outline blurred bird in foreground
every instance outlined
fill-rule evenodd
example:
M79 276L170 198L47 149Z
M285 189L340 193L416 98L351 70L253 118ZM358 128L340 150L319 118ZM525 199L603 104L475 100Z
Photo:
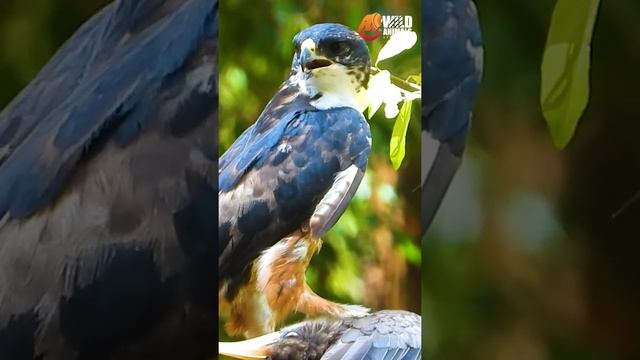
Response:
M413 313L399 310L384 310L359 318L347 318L331 320L321 319L308 321L293 325L276 332L245 341L218 344L220 354L240 359L301 360L380 360L384 359L401 360L414 360L421 359L421 317Z
M251 337L270 332L294 310L309 315L352 316L366 314L368 310L360 306L337 304L317 296L305 282L305 271L313 254L320 249L322 236L333 226L343 213L363 178L371 146L370 128L362 114L365 98L364 91L369 79L370 59L367 45L355 31L338 24L320 24L308 28L296 35L293 41L295 49L290 75L267 105L254 125L248 128L219 159L219 288L221 311L230 313L225 327L229 334Z
M57 52L37 76L0 114L0 360L112 359L205 359L215 356L217 317L215 290L215 229L210 219L217 213L216 183L217 53L217 0L116 0L85 23Z
M423 56L422 65L423 85L422 140L422 226L424 235L431 224L445 194L461 162L471 121L473 106L481 79L483 64L483 52L481 34L476 7L471 0L424 0L422 8L423 40L422 48Z

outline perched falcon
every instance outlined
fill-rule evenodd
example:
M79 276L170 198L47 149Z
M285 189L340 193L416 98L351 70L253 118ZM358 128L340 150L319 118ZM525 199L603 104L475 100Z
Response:
M366 314L366 308L334 303L317 296L305 283L305 270L313 254L320 249L322 236L332 227L344 211L362 179L368 159L371 143L369 126L361 113L363 94L369 78L370 60L367 44L355 31L338 24L320 24L305 29L294 37L295 52L289 78L284 82L255 123L244 132L219 159L219 284L221 309L230 313L225 329L232 335L255 336L269 332L293 310L310 316L321 315L347 316Z
M414 313L398 310L384 310L359 318L345 318L334 320L313 320L293 325L279 331L256 338L239 342L221 343L219 349L220 354L242 359L299 360L406 360L421 360L421 317Z
M203 360L215 357L217 324L214 229L211 219L217 211L216 187L217 51L217 0L116 0L85 23L57 52L37 76L0 114L0 360L118 359L170 359Z
M423 79L422 146L422 216L423 232L427 231L456 171L460 164L471 120L472 110L482 74L483 62L483 52L481 35L476 8L472 0L424 0L422 8L423 40L423 54L422 67Z

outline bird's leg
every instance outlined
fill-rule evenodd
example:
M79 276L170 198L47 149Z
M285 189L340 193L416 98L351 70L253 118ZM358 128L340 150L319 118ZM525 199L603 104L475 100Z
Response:
M255 291L255 282L251 281L248 286L242 287L232 303L230 304L229 315L225 325L225 329L228 334L232 336L242 336L250 338L274 331L275 323L272 312L268 307L265 300L264 294Z
M369 312L368 308L358 305L341 304L324 299L313 292L309 286L305 282L305 288L303 293L298 302L296 310L312 317L327 315L334 317L357 317L366 316Z
M284 239L266 253L261 258L259 262L259 278L263 277L258 282L266 295L267 301L272 310L277 322L283 321L294 310L310 316L330 316L334 317L355 316L365 316L369 310L361 306L339 304L325 299L315 294L305 282L305 272L313 254L318 251L321 246L321 239L311 237L308 232L297 232Z
M280 322L286 319L289 314L294 311L299 299L304 292L304 274L310 258L315 251L317 246L306 241L304 233L296 232L283 239L263 254L258 261L256 273L258 291L262 292L265 296L276 322Z
M303 313L308 316L312 317L326 315L337 317L358 317L367 315L370 312L368 308L358 305L341 304L327 300L317 295L313 291L305 281L303 292L299 298L296 307L296 311ZM317 238L313 238L308 232L306 235L307 243L316 244L313 248L314 250L307 259L307 266L310 261L312 255L320 249L323 240Z

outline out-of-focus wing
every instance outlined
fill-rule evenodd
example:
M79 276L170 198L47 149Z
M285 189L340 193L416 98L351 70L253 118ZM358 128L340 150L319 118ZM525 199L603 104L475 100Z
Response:
M133 358L166 358L201 359L213 355L215 345L209 341L217 328L215 283L215 227L211 220L217 211L216 174L217 50L217 0L118 0L104 8L64 44L39 74L0 114L0 311L0 359Z
M472 0L424 0L422 9L423 19L423 69L422 156L422 217L423 233L427 231L460 164L471 120L472 110L481 77L483 65L483 52L481 35L476 8Z

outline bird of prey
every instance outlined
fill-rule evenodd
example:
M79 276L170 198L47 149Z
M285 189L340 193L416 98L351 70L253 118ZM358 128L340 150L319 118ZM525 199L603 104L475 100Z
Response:
M215 290L215 231L210 219L217 213L216 182L217 54L217 0L116 0L90 19L64 44L30 84L0 114L0 359L205 359L215 356L216 345L211 341L218 330Z
M344 316L365 314L367 310L359 306L338 304L316 296L305 282L304 274L311 257L320 248L322 236L332 227L344 211L363 177L371 146L370 129L362 114L364 90L369 79L370 59L367 45L355 31L338 24L318 24L301 31L293 40L295 50L290 75L273 97L255 123L244 132L219 159L219 283L221 311L230 313L225 327L229 334L251 337L270 332L294 310L311 316L322 315Z
M256 338L238 342L220 343L219 354L241 359L300 360L381 360L385 359L404 360L421 360L421 317L414 313L398 310L384 310L359 318L345 318L334 320L312 320L290 326L279 331Z
M472 108L481 79L483 64L483 52L481 35L476 8L472 0L424 0L422 8L423 40L422 74L424 78L423 86L422 139L422 221L423 235L428 229L456 171L460 164L471 120Z

